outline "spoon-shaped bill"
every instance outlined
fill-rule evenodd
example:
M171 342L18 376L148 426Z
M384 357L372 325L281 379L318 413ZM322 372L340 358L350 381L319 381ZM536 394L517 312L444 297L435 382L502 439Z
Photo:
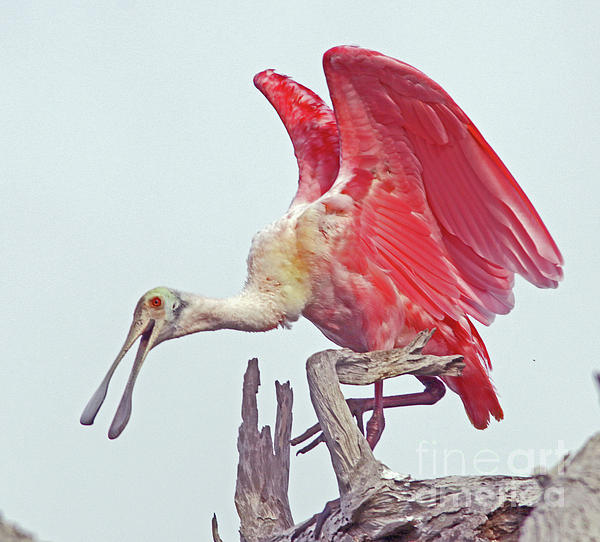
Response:
M83 425L92 425L97 414L106 397L110 381L116 368L127 351L123 348L113 363L99 386L87 404L80 418L80 423Z
M132 409L132 396L135 383L143 363L148 353L154 345L160 327L153 322L152 328L150 333L144 333L141 340L132 369L120 402L108 432L108 436L111 440L117 438L125 428L130 418Z
M135 319L131 326L124 344L116 358L99 386L87 404L80 418L81 425L92 425L97 414L106 397L109 384L112 377L118 365L128 351L139 336L143 334L146 328L140 320Z

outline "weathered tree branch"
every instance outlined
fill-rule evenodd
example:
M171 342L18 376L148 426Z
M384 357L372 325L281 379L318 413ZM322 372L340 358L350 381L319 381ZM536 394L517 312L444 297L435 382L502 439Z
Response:
M307 374L311 399L329 450L341 497L360 490L369 482L380 478L381 469L365 439L354 422L349 409L339 387L335 367L336 351L330 350L311 356L307 362Z
M409 347L388 352L355 353L347 350L330 350L314 354L307 362L307 373L312 401L329 450L340 493L339 502L328 503L325 511L294 527L286 496L289 464L289 440L291 425L291 389L287 403L279 385L275 454L272 446L268 426L259 435L257 427L256 392L258 385L258 371L256 360L251 360L244 382L243 421L238 442L240 453L236 502L240 519L242 540L249 542L304 542L318 539L336 542L379 540L424 542L428 541L474 541L531 542L535 540L600 540L600 475L597 468L600 461L600 435L591 439L583 450L569 462L565 470L542 477L480 476L454 476L420 481L394 473L377 461L355 423L339 388L339 383L366 384L401 374L428 375L460 374L462 363L459 357L423 356L421 352L432 333L421 333ZM556 499L558 489L564 500Z
M223 542L219 535L217 517L216 519L216 514L213 514L211 525L212 534L213 542Z
M235 502L239 517L243 518L240 529L241 540L248 542L258 541L292 526L293 522L288 499L289 463L293 395L289 382L282 385L276 382L276 389L278 406L274 446L272 441L269 425L258 431L258 413L256 397L260 383L260 378L257 359L251 359L244 377L242 408L242 423L239 430L238 443L239 461L235 497Z
M3 518L0 512L0 542L35 542L35 538L30 534L24 531L19 527L13 523L7 521Z
M593 541L600 540L600 432L591 437L580 451L572 458L567 458L562 462L547 476L539 476L538 480L543 490L544 497L535 508L523 525L520 542L536 542L542 540L562 540Z
M435 356L422 354L423 349L433 334L435 330L420 332L411 343L405 347L384 351L376 351L365 353L357 353L348 349L328 350L312 355L310 359L323 356L332 356L335 361L335 368L339 382L343 384L358 385L364 385L371 384L377 381L407 374L423 376L437 376L441 375L456 376L460 375L463 367L462 356Z

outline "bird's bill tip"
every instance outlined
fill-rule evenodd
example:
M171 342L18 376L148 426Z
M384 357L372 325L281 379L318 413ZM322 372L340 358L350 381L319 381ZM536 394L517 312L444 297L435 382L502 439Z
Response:
M108 437L112 440L118 437L128 424L132 410L132 396L136 380L142 366L150 350L157 344L156 340L161 327L163 323L151 319L142 334L140 343L133 366L120 402L108 432Z
M80 421L81 425L92 425L106 397L111 378L120 362L138 338L142 337L132 372L137 378L137 373L147 354L155 344L158 327L154 320L149 319L145 321L136 317L131 326L124 344L99 386L92 396L81 414ZM127 407L122 403L129 392L129 414L131 409L131 396L134 379L130 374L130 380L127 387L112 424L109 438L114 439L121 433L128 421L129 415L125 416ZM128 386L131 388L128 393Z

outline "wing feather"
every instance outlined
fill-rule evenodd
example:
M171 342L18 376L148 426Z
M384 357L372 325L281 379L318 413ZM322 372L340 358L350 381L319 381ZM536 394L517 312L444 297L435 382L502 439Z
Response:
M266 70L254 76L254 83L275 109L284 124L293 145L299 168L299 186L291 206L300 203L312 202L326 192L332 185L338 173L339 163L339 138L334 114L318 95L288 77L276 73L272 70Z
M399 290L428 310L455 318L463 310L485 323L490 323L496 313L506 314L514 304L512 289L515 272L539 287L555 287L562 276L562 256L533 206L510 173L465 114L439 85L411 66L372 51L344 46L332 49L324 55L324 68L337 120L341 149L340 172L332 190L352 195L360 204L357 213L357 231L374 239L380 261L390 272Z

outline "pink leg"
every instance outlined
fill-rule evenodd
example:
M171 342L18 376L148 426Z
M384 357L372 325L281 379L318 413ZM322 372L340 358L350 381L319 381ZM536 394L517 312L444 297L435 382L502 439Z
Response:
M435 377L416 377L425 387L424 391L420 392L393 396L382 397L383 408L389 408L406 406L427 405L432 405L436 403L445 395L446 389L442 381ZM372 398L348 399L347 402L353 415L358 417L368 410L375 410L377 407L376 402L377 398Z
M383 411L384 406L383 387L383 381L379 381L374 384L373 414L367 424L366 439L372 449L374 449L382 434L385 426L385 421Z
M373 417L369 421L367 425L367 439L372 449L377 444L385 425L383 409L403 406L430 405L437 403L445 394L446 389L442 381L435 377L417 377L426 388L421 392L383 397L382 382L375 383L375 398L352 398L347 400L350 410L357 420L358 426L362 433L363 423L362 418L364 413L370 410L374 411ZM319 432L320 428L317 423L299 436L291 440L292 446L304 442ZM298 455L309 451L321 442L325 442L322 433L309 444L297 452Z

